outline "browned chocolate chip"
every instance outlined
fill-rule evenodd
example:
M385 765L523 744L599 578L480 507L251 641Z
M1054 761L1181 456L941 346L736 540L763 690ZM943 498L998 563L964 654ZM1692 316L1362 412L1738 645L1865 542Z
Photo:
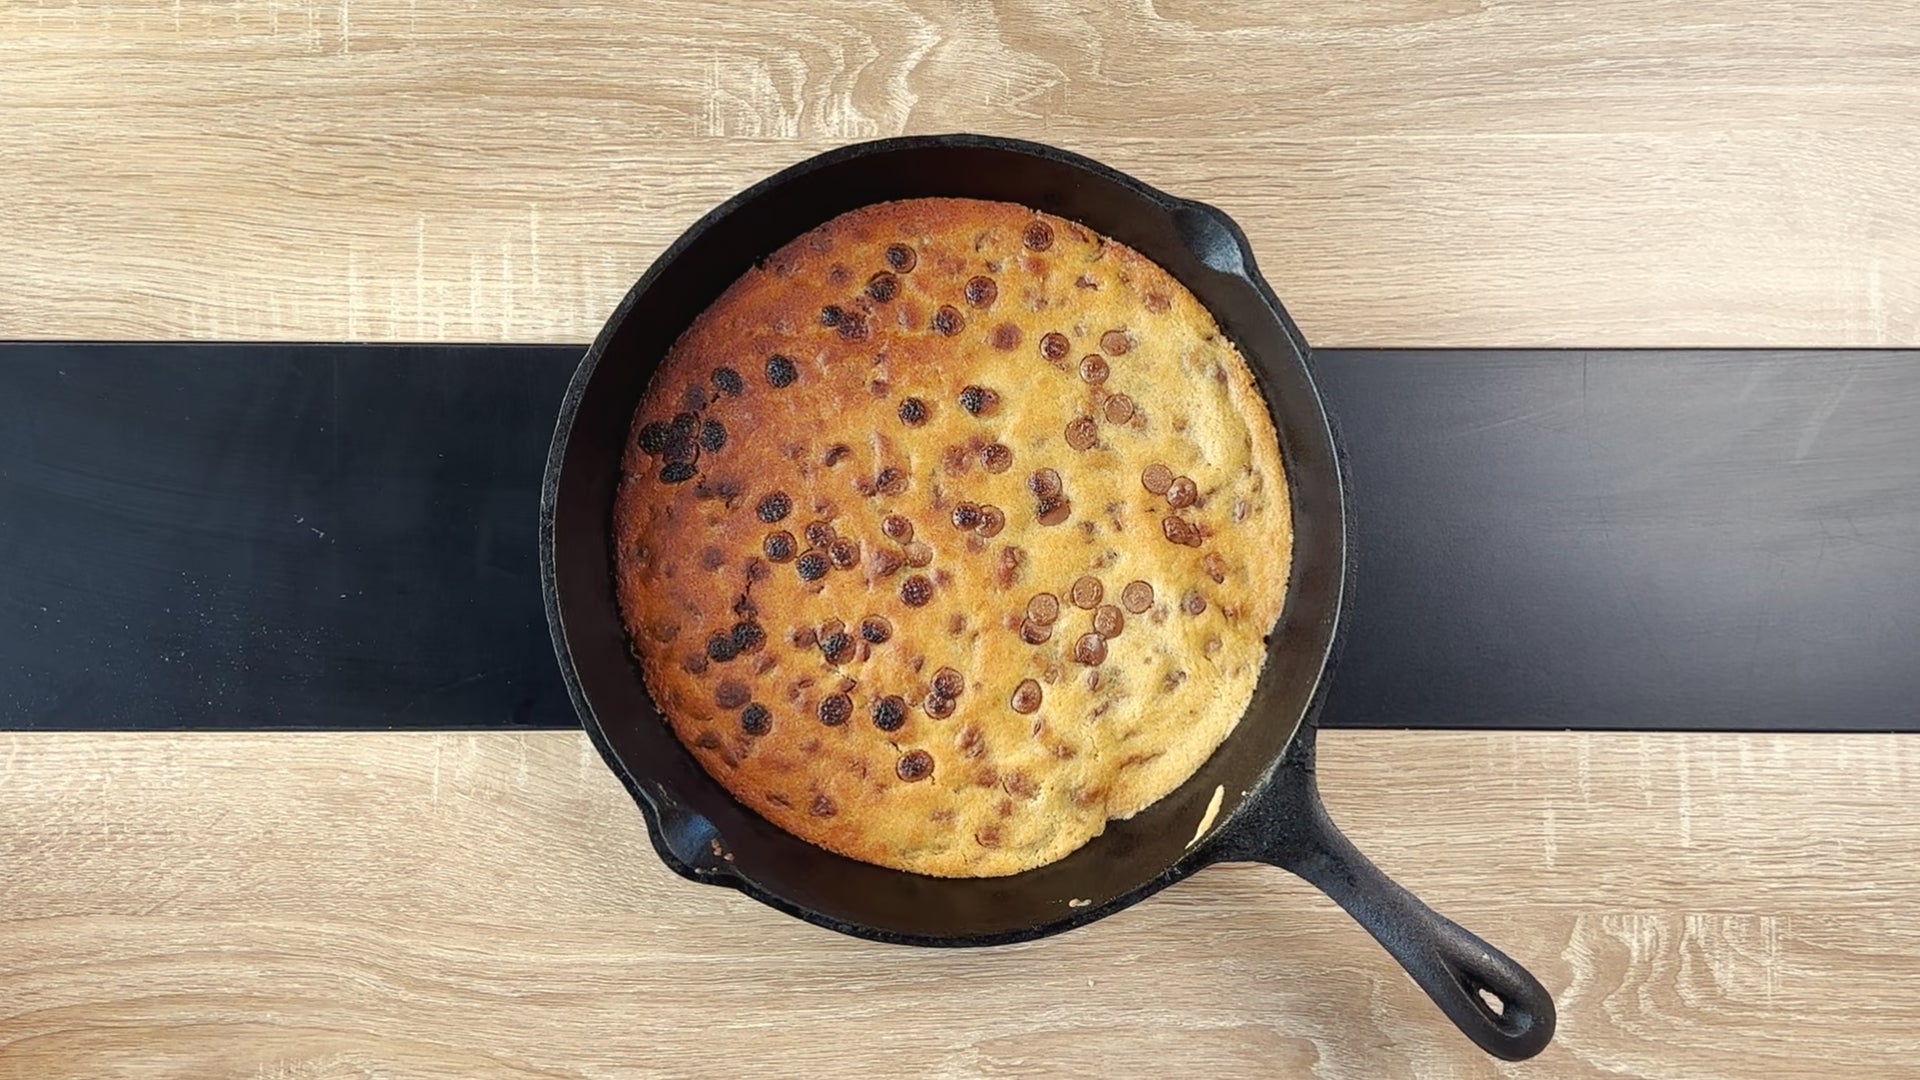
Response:
M932 599L934 588L932 581L923 575L916 574L907 578L903 583L901 589L901 600L911 607L922 607Z
M1062 523L1070 516L1071 506L1069 501L1061 497L1041 498L1036 505L1037 522L1045 527Z
M911 427L916 427L925 423L931 414L926 403L921 398L909 397L902 400L897 411L901 421Z
M1045 251L1052 246L1054 237L1052 227L1043 220L1036 219L1028 224L1023 231L1022 239L1026 247L1035 251Z
M1123 589L1121 597L1122 604L1128 612L1136 615L1144 613L1153 605L1154 591L1150 584L1140 579L1130 583Z
M711 374L711 382L719 394L726 396L739 396L744 393L745 386L744 381L737 370L723 366L714 369Z
M897 514L886 516L882 523L882 530L884 535L895 542L904 543L911 540L914 534L913 523L907 518Z
M905 701L899 695L887 695L874 704L871 716L874 726L882 731L889 732L899 730L905 723L907 716Z
M931 776L934 770L934 760L928 752L922 749L916 749L908 752L899 759L896 768L896 774L904 782L916 782Z
M1104 407L1104 415L1108 422L1116 424L1123 424L1132 418L1135 412L1135 404L1129 396L1124 394L1116 394L1109 398Z
M903 494L906 490L908 485L908 476L904 470L889 466L880 470L875 479L875 486L882 492L893 495Z
M714 632L708 639L705 646L705 652L708 659L715 663L728 663L738 655L738 650L733 643L733 639L729 633Z
M1142 473L1141 480L1143 487L1150 493L1156 495L1165 495L1173 483L1174 475L1166 465L1159 463L1149 465Z
M818 644L823 655L829 663L838 664L845 663L853 658L855 651L853 637L843 629L836 629L829 632L823 631L819 637Z
M1095 421L1090 417L1082 416L1068 423L1065 429L1065 440L1075 451L1085 451L1093 447L1099 439Z
M784 355L774 354L768 358L765 364L765 376L770 386L777 389L788 387L797 380L798 371L794 361Z
M950 667L941 667L934 675L932 681L933 690L942 697L958 698L964 690L964 678L959 671Z
M990 307L997 297L997 285L992 278L984 276L975 276L966 283L964 291L965 302L970 306L979 309Z
M1180 476L1172 481L1165 494L1166 500L1171 507L1179 509L1193 505L1197 501L1198 495L1197 485L1190 477Z
M833 540L828 547L828 553L830 560L837 569L852 569L860 563L860 546L858 542L849 538L841 537Z
M1004 528L1006 521L1005 514L998 507L988 504L980 507L980 520L975 530L978 535L984 538L991 538L998 535Z
M871 644L883 644L892 638L892 628L888 619L878 615L870 615L863 619L860 625L860 634L863 639Z
M1196 616L1205 612L1207 606L1205 598L1197 591L1190 591L1182 598L1181 607L1184 612L1191 616Z
M1063 487L1059 473L1051 468L1042 468L1034 472L1028 479L1028 489L1036 498L1045 499L1059 496L1062 492Z
M811 804L810 811L813 816L823 818L832 817L837 814L837 807L834 801L826 794L816 795Z
M636 443L641 450L651 456L662 456L674 439L673 429L666 423L661 421L653 421L643 425L636 437Z
M990 473L999 474L1011 468L1014 459L1011 449L1001 443L991 443L981 449L979 456L982 467Z
M1107 653L1106 640L1097 633L1087 633L1079 638L1073 649L1073 659L1078 663L1089 666L1095 666L1105 661Z
M730 710L744 706L750 700L750 690L746 685L736 680L728 679L722 681L715 689L715 703L720 708Z
M1103 596L1103 587L1096 578L1087 575L1079 578L1073 583L1069 591L1069 599L1075 606L1085 610L1091 610L1098 606Z
M1199 542L1198 532L1192 524L1175 515L1169 515L1162 519L1163 534L1167 540L1173 543L1190 546L1197 546Z
M908 565L917 568L923 568L931 563L934 555L932 547L925 542L916 540L908 543L902 547Z
M758 703L751 703L742 711L740 719L742 730L750 736L761 736L770 731L772 724L772 717L770 712L765 706Z
M1014 712L1026 715L1034 712L1041 706L1043 695L1040 685L1033 679L1029 678L1022 681L1013 692L1009 703Z
M885 270L872 275L865 287L865 294L876 303L886 303L891 301L898 295L899 285L897 277Z
M959 402L963 409L973 416L981 416L993 411L998 402L998 395L992 390L975 385L970 385L963 388L958 397Z
M951 513L951 521L956 528L964 530L971 530L979 524L980 518L980 510L976 504L969 502L961 502L955 506Z
M693 478L696 474L695 467L689 463L681 462L669 462L660 469L658 477L662 483L673 484L682 483Z
M849 696L843 693L837 693L828 696L821 701L817 713L819 721L825 726L836 727L846 723L851 717L853 710L853 704Z
M1057 331L1051 331L1042 336L1040 343L1040 351L1044 359L1057 363L1064 360L1071 351L1071 342L1065 335Z
M757 505L756 512L761 521L770 524L776 523L788 516L792 508L791 500L784 492L774 491L764 496Z
M1103 638L1110 639L1119 636L1125 626L1125 619L1120 609L1113 604L1100 605L1095 614L1093 623L1094 631Z
M727 433L723 424L719 421L709 418L702 421L699 437L699 442L703 450L712 453L716 453L725 447L727 440Z
M1226 562L1218 552L1210 552L1203 561L1203 568L1211 580L1218 584L1224 583L1226 572Z
M1100 339L1100 346L1109 356L1120 356L1126 354L1132 345L1126 331L1116 329L1105 332Z
M1088 354L1082 358L1079 368L1080 377L1089 384L1101 384L1109 377L1110 368L1106 360L1097 354Z
M1004 322L994 327L990 336L990 342L994 348L1003 351L1010 351L1018 347L1022 336L1018 326L1010 322Z
M736 653L743 655L748 655L759 651L765 642L765 632L757 623L750 621L742 621L734 626L729 634Z
M1051 638L1052 626L1035 623L1031 620L1024 620L1020 628L1020 636L1022 641L1030 645L1038 645L1044 643Z
M943 336L952 337L958 335L964 328L966 320L959 310L950 305L943 305L932 315L931 327L935 332Z
M1041 592L1029 600L1026 610L1027 618L1038 625L1051 625L1058 617L1060 610L1059 599L1050 593Z

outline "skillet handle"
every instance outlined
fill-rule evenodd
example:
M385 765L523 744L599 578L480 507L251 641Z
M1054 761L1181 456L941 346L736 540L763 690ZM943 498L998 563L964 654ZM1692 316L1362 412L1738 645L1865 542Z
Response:
M1547 1047L1557 1025L1553 997L1534 976L1505 954L1435 911L1385 875L1341 833L1325 812L1314 778L1312 731L1297 738L1262 804L1238 839L1228 838L1219 857L1264 862L1292 872L1322 890L1374 937L1466 1036L1487 1053L1507 1061L1528 1059ZM1499 1001L1498 1011L1482 996L1484 991Z

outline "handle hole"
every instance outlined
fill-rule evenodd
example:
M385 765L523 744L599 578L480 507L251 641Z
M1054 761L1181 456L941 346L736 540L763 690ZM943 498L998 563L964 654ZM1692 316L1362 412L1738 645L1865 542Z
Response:
M1487 988L1482 987L1477 990L1477 994L1483 1006L1488 1012L1497 1017L1504 1017L1506 1010L1506 1004L1504 1000Z

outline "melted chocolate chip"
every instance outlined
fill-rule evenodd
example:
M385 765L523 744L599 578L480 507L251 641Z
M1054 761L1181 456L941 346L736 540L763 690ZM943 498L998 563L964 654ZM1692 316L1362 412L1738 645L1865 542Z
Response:
M1170 515L1162 519L1163 536L1172 543L1188 546L1200 546L1201 538L1198 529L1191 523L1175 515Z
M1080 377L1087 383L1097 385L1106 381L1110 374L1110 367L1105 359L1096 354L1088 354L1082 358L1079 368Z
M1157 313L1164 313L1170 309L1170 299L1164 294L1150 291L1144 298L1144 306L1150 311Z
M975 504L968 502L960 502L951 513L951 522L957 529L970 530L978 526L981 520L980 508Z
M907 716L905 701L899 695L888 695L875 703L871 715L873 725L881 731L890 732L899 730L905 723Z
M921 540L908 542L902 549L908 565L917 568L928 566L932 561L934 553L932 547Z
M1060 495L1063 489L1061 478L1057 471L1051 468L1042 468L1032 473L1027 482L1028 491L1035 496L1043 499Z
M824 794L815 795L810 807L810 812L814 817L829 818L837 815L837 806L832 798Z
M772 725L772 717L770 711L763 705L756 702L748 705L741 713L740 721L742 729L748 735L758 737L768 733Z
M915 397L907 397L900 402L897 412L900 420L911 427L916 427L925 423L929 417L930 411L925 401Z
M1100 339L1100 348L1110 356L1120 356L1125 354L1131 349L1131 342L1125 330L1114 329L1103 333Z
M933 690L941 696L949 698L958 698L964 690L964 677L957 670L950 667L941 667L935 674L932 681Z
M1026 247L1035 251L1046 251L1053 245L1054 235L1051 226L1043 220L1036 219L1028 224L1023 231L1022 240Z
M915 749L904 754L899 760L896 766L896 773L900 780L911 783L930 777L934 770L934 760L928 752L922 749Z
M1172 481L1165 494L1166 500L1171 507L1179 509L1193 505L1197 501L1198 495L1197 485L1190 477L1180 476Z
M803 531L804 536L810 548L825 549L836 539L836 534L832 525L825 521L815 521L808 524Z
M834 467L851 455L851 448L843 444L835 444L827 449L822 458L822 464L828 467Z
M882 523L883 534L888 538L896 542L903 543L912 539L914 532L912 522L906 517L897 514L887 516Z
M797 380L798 371L794 361L784 355L774 354L767 359L765 366L765 376L770 386L777 389L784 388L791 385Z
M1070 422L1065 428L1064 437L1069 446L1075 450L1083 452L1093 447L1098 440L1098 433L1095 421L1090 417L1082 416Z
M901 600L911 607L922 607L932 599L934 588L932 581L923 575L916 574L909 577L903 582L901 589Z
M828 633L821 634L818 639L818 646L828 663L840 664L852 659L855 647L852 637L841 628Z
M1218 552L1210 552L1203 561L1203 569L1211 580L1217 584L1224 583L1227 567L1224 559Z
M834 539L828 546L829 559L835 567L843 570L852 569L860 563L860 548L858 542L844 537Z
M1207 605L1205 598L1198 591L1188 591L1181 601L1181 609L1190 616L1197 616L1205 612Z
M652 456L661 456L671 443L673 434L672 428L666 423L659 421L646 423L639 431L636 440L638 447L644 452Z
M711 374L711 382L720 394L728 396L739 396L744 393L744 381L738 372L732 368L723 366L713 370Z
M818 707L817 716L820 723L829 727L836 727L844 724L852 717L853 705L851 698L843 693L835 693L824 698Z
M1026 608L1027 619L1038 625L1050 625L1059 617L1060 605L1058 598L1052 594L1043 592L1031 598Z
M747 655L759 651L764 645L766 638L763 628L753 621L742 621L732 628L730 636L732 645L738 654Z
M1003 473L1012 467L1014 457L1011 449L1001 443L991 443L981 449L979 456L980 464L987 472L996 474Z
M894 270L901 273L911 272L917 264L917 257L915 251L912 247L902 244L893 244L886 249L884 255L886 263Z
M1075 662L1089 666L1097 666L1105 661L1107 654L1106 640L1097 633L1087 633L1077 640L1073 649L1073 658Z
M1141 474L1141 483L1148 492L1155 495L1165 495L1173 483L1174 475L1165 464L1155 463L1148 466Z
M875 485L878 490L887 494L896 495L903 494L908 486L908 476L903 470L890 466L881 469L875 479Z
M872 576L877 578L890 576L898 571L903 562L900 554L885 548L876 548L870 556L869 563Z
M809 582L818 580L827 574L830 568L830 563L826 556L816 551L809 551L799 557L795 567L801 579Z
M1122 591L1121 602L1126 611L1136 615L1144 613L1152 607L1154 596L1153 586L1142 580L1137 580L1128 584Z
M1022 681L1012 693L1009 704L1013 711L1025 715L1034 713L1042 705L1043 695L1039 682L1029 678Z
M1018 347L1022 336L1018 326L1009 322L1004 322L994 327L990 336L990 342L994 348L1003 351L1010 351Z
M756 514L762 522L769 524L777 523L789 515L792 508L791 500L784 492L775 491L763 496L756 507Z
M841 320L836 329L842 339L850 341L858 341L865 340L869 335L869 324L867 319L863 314L856 312L847 312Z
M943 305L933 314L930 325L932 329L941 336L952 337L957 335L964 329L965 319L959 310L949 305Z
M1019 633L1022 641L1030 645L1041 645L1050 639L1052 631L1052 626L1035 623L1031 620L1023 620Z
M1091 610L1100 604L1104 591L1100 582L1092 576L1082 576L1073 583L1069 591L1069 599L1075 606L1085 610Z
M750 701L750 689L744 684L736 680L728 679L721 682L715 689L715 703L720 708L730 710L742 707Z
M865 294L876 303L886 303L891 301L899 294L899 280L891 273L882 270L871 277L865 287Z
M980 507L979 514L979 522L975 529L976 534L984 538L994 538L1004 529L1006 522L1005 514L998 507L988 504Z
M860 637L871 644L877 645L886 643L893 636L890 622L882 616L870 615L863 619L859 627Z
M1108 422L1116 424L1124 424L1135 415L1135 404L1129 396L1124 394L1116 394L1108 399L1104 408L1104 415Z
M727 433L720 421L708 419L702 422L699 441L703 449L709 452L717 452L725 446L727 439Z
M1120 608L1110 604L1100 605L1096 612L1093 621L1094 632L1103 638L1110 639L1119 636L1124 628L1125 620Z
M997 298L997 284L992 278L985 276L976 276L969 279L964 288L964 296L966 304L977 309L989 308Z
M992 411L998 401L998 395L988 389L975 385L970 385L962 389L959 395L959 404L969 414L977 417Z
M943 696L936 692L928 694L923 703L923 707L929 716L935 719L945 719L950 717L956 709L957 704L952 698Z
M1059 496L1039 499L1036 506L1036 520L1043 526L1057 525L1067 520L1070 515L1071 506L1069 501Z
M732 661L739 654L730 634L716 632L709 637L705 646L705 653L709 660L715 663L726 663Z
M1065 335L1057 331L1052 331L1044 334L1040 341L1040 351L1043 357L1052 362L1064 361L1071 350L1071 343Z

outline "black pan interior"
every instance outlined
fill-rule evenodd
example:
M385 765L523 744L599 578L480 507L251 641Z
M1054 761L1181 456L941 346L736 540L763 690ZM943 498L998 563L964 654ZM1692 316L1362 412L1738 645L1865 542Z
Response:
M1209 835L1218 836L1270 777L1277 761L1309 714L1337 627L1345 559L1344 511L1334 444L1307 366L1304 342L1258 274L1240 230L1216 210L1165 195L1091 161L1039 145L972 136L943 136L870 143L824 154L765 181L709 214L666 252L623 302L582 363L561 413L543 494L543 570L560 659L589 734L644 808L662 858L687 877L738 887L771 905L845 933L916 944L993 944L1052 933L1114 911L1206 864L1209 844L1192 842L1217 787L1225 796ZM776 828L732 799L676 741L645 692L611 590L611 505L632 412L657 363L686 325L750 265L792 238L843 212L877 201L928 196L955 196L1014 201L1077 221L1142 251L1180 279L1205 303L1251 362L1277 422L1293 500L1296 534L1289 598L1249 711L1223 747L1181 789L1057 863L1006 879L941 880L881 868L827 853Z

